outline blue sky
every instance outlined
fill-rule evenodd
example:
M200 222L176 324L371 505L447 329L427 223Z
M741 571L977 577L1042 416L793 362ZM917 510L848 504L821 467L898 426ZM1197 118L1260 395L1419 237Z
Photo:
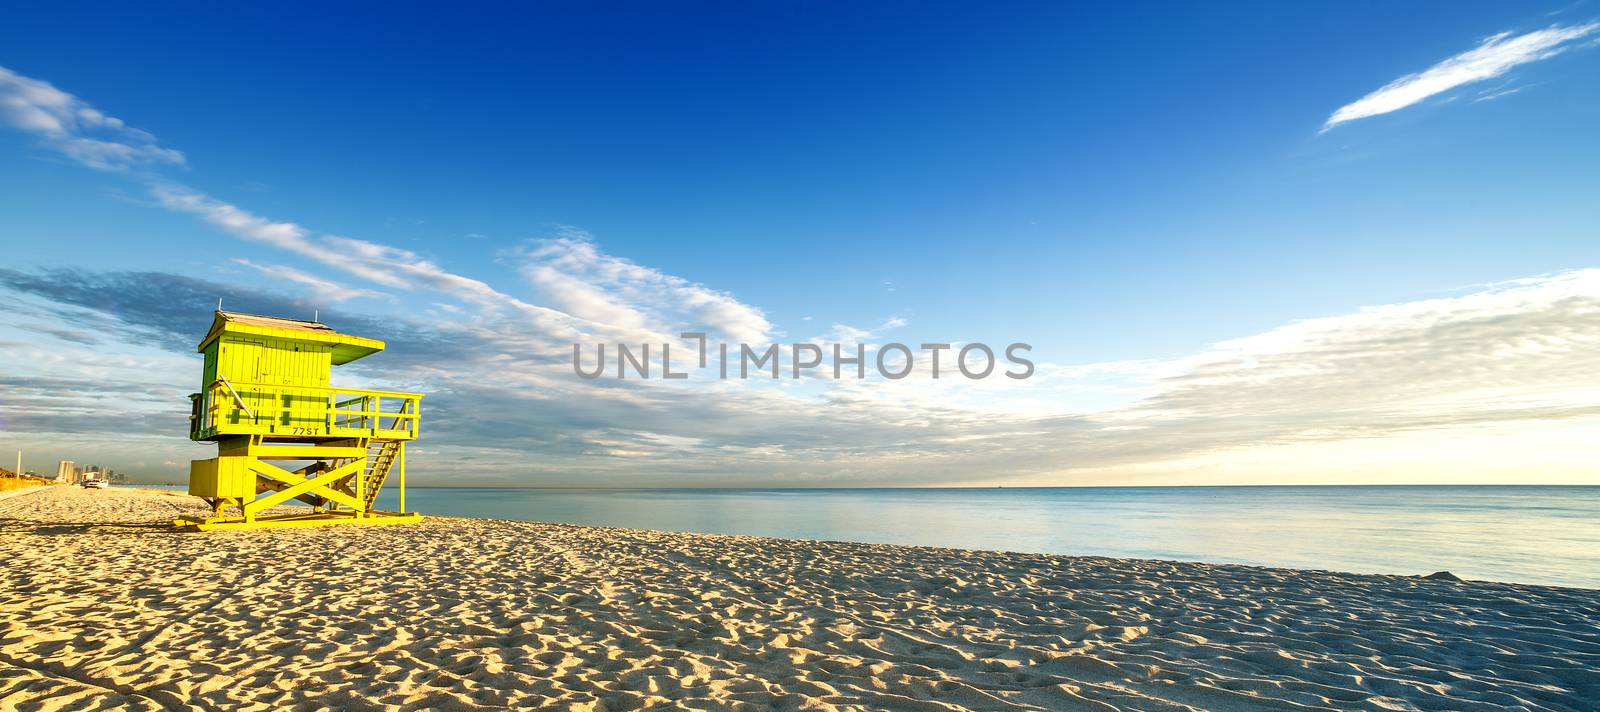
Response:
M0 12L0 59L15 103L37 82L126 124L72 128L145 152L107 165L12 112L0 139L0 233L13 288L3 340L58 354L80 347L177 370L171 389L193 376L128 290L160 303L165 275L239 290L272 304L437 335L471 324L479 356L420 351L393 375L372 364L368 382L395 378L438 391L448 441L422 467L480 482L691 484L1270 481L1294 447L1362 449L1398 479L1520 479L1512 463L1467 475L1429 454L1460 440L1563 443L1594 428L1580 362L1509 364L1493 345L1577 337L1546 331L1485 336L1440 358L1485 354L1469 367L1521 369L1514 396L1560 409L1544 416L1492 417L1493 435L1452 420L1362 429L1396 446L1354 448L1352 432L1312 416L1350 412L1380 422L1379 403L1309 403L1301 413L1238 405L1277 425L1265 431L1233 409L1166 437L1166 450L1121 442L1111 424L1179 399L1196 365L1244 338L1258 345L1308 319L1332 319L1323 346L1372 327L1372 307L1442 308L1441 324L1486 300L1545 330L1570 289L1586 299L1596 261L1600 6L1587 2L1510 7L1502 3L1262 4L1121 7L813 4L451 12L439 7L220 8L12 7ZM560 412L579 389L552 359L572 337L518 311L522 305L585 321L576 334L663 333L704 320L704 299L719 300L743 332L776 341L854 334L865 340L1031 342L1048 378L1016 388L835 384L688 385L683 392L609 384L591 414ZM85 411L39 384L119 380L122 367L69 358L57 367L13 354L8 440L67 457L71 415ZM498 348L527 355L520 405L543 415L505 425L517 438L491 438L470 428L468 376L502 367L480 355ZM360 273L224 219L219 207L304 231L358 241L384 254ZM75 456L156 472L179 471L193 448L150 429L147 441ZM681 399L716 400L706 420L795 407L794 397L808 414L733 433L726 425L684 421ZM930 405L968 409L938 417L950 443L993 436L995 447L913 445ZM900 425L831 451L818 442L856 419ZM1034 449L1011 439L1029 431L1076 448L1024 463L1001 455ZM1324 387L1441 376L1388 371L1378 362ZM1341 355L1296 344L1301 370L1338 371ZM60 343L39 325L72 321L96 337ZM1547 469L1556 480L1590 477L1575 452ZM621 405L640 397L657 423L633 425ZM1347 481L1348 471L1311 468L1291 481ZM510 453L533 466L483 466ZM605 322L622 307L645 316ZM1435 394L1471 391L1454 380Z

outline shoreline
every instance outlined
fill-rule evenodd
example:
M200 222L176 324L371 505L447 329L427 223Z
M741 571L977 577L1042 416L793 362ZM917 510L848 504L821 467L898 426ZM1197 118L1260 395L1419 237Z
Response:
M627 527L650 530L947 547L977 550L1154 559L1407 576L1447 571L1467 579L1600 589L1600 566L1588 552L1600 547L1600 488L1557 489L1391 488L1284 488L1049 490L556 490L412 489L408 503L428 514ZM1518 531L1515 537L1493 536L1499 530ZM398 504L392 494L385 499L390 510Z
M1088 560L1142 562L1219 567L1239 567L1274 572L1311 572L1351 576L1367 576L1388 579L1424 579L1435 573L1457 574L1447 567L1423 567L1407 572L1361 571L1327 566L1297 566L1254 561L1150 556L1129 556L1095 553L1070 553L1024 549L988 548L902 542L743 533L701 531L690 529L657 528L488 516L420 513L430 519L569 526L640 533L763 539L781 542L800 542L898 547L1023 556L1050 556ZM1600 586L1513 580L1467 576L1459 576L1460 583L1541 587L1600 592ZM122 491L140 491L169 496L179 496L197 502L183 490L158 489L143 484L127 484L112 487ZM502 488L412 487L411 489L464 490L499 489L515 491L528 490L565 490L573 488ZM1485 487L1531 487L1540 488L1579 487L1600 489L1599 485L1481 485ZM654 492L678 490L656 488L628 489L576 488L582 491ZM786 492L789 488L735 488L709 491L742 492ZM808 488L812 490L858 491L871 488ZM39 491L53 486L74 487L69 485L46 485L22 492ZM1364 488L1368 485L1339 485L1330 487ZM1267 487L1322 487L1318 485L1266 486ZM293 508L282 508L274 511L287 512ZM1039 489L1079 489L1075 488L1034 488ZM910 488L915 489L949 489L945 488Z
M443 489L537 491L617 491L621 492L724 491L957 491L1018 490L1078 490L1177 489L1225 489L1258 488L1284 489L1299 488L1329 489L1390 488L1600 488L1600 484L1586 482L1530 484L1494 483L1401 483L1219 484L1197 485L1025 485L921 486L802 487L612 487L469 485L430 485L408 484L408 489ZM128 482L117 485L129 489L164 487L186 487L187 483L169 483Z
M48 488L0 507L0 551L8 562L0 592L0 708L49 699L63 706L148 709L176 706L506 707L544 705L616 710L668 705L708 708L1039 709L1175 708L1450 709L1476 704L1578 709L1600 696L1600 590L1214 564L670 532L435 516L415 525L194 533L170 528L172 513L199 509L199 500L164 490Z

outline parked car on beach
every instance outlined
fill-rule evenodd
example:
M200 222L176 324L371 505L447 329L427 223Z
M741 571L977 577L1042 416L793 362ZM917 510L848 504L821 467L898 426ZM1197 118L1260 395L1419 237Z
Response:
M109 487L109 481L98 479L86 479L81 482L81 486L84 488L104 489Z

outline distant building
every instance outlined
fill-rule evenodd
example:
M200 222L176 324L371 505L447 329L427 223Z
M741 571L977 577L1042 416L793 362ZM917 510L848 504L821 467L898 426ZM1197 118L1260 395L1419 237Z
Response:
M68 484L77 484L87 479L99 479L111 482L126 482L127 476L110 468L92 464L78 465L72 460L61 460L59 464L53 482Z

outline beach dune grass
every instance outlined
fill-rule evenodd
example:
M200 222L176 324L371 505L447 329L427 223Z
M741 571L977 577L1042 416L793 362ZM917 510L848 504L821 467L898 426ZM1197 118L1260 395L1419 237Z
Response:
M41 486L47 483L35 478L29 477L18 477L5 471L0 471L0 492L4 492L29 489Z
M1503 709L1592 710L1600 685L1600 591L1231 566L669 533L502 521L432 518L416 526L209 532L174 532L169 520L204 505L175 493L54 487L0 501L0 709L331 708L466 709L549 706L574 709Z

